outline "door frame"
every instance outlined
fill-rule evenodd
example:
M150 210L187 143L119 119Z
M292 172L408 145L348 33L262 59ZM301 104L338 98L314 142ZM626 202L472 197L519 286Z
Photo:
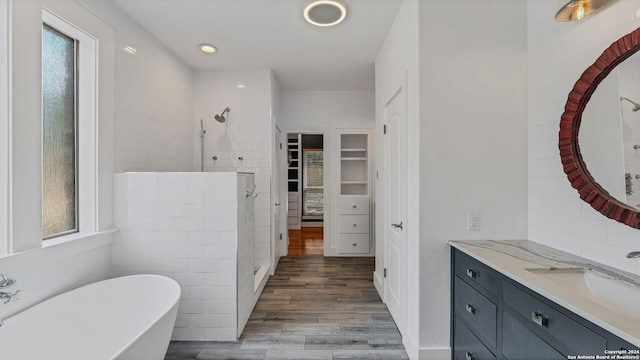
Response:
M323 135L323 149L324 153L323 166L323 184L324 188L323 195L323 204L324 208L323 223L323 231L324 235L323 244L323 256L331 256L331 252L330 241L325 241L333 223L331 220L331 215L333 212L333 204L331 200L333 195L333 190L331 186L331 146L330 129L326 128L306 127L288 127L282 129L282 137L287 140L289 134L316 135ZM288 226L284 225L287 230L283 237L285 240L281 249L283 257L288 254L289 237L288 232ZM284 188L285 200L284 214L288 213L288 188ZM280 165L285 173L288 166L286 161L281 161ZM280 182L286 186L286 176Z

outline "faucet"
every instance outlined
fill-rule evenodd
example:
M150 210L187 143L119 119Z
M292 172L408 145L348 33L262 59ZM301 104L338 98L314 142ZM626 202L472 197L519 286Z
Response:
M18 301L17 295L22 290L18 290L14 293L6 292L4 291L0 292L0 301L5 299L4 304L8 304L11 300ZM16 283L16 280L8 277L5 273L0 273L0 289L6 288L12 286ZM0 326L2 326L1 319L0 321Z
M0 292L0 301L5 299L4 304L8 304L13 298L14 301L18 301L20 299L16 296L21 292L21 290L17 290L16 292L12 294L8 292Z
M0 279L1 277L0 284L0 288L4 288L12 286L16 281L13 279L9 278L6 274L2 273L0 273Z
M633 251L635 252L631 252L626 255L626 257L631 259L632 258L640 258L640 251Z

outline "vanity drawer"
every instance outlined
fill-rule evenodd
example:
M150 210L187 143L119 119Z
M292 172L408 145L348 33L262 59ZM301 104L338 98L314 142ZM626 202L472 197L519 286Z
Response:
M341 253L363 254L367 254L370 250L369 245L369 234L339 234L339 249Z
M369 233L369 215L343 215L339 217L339 228L338 226L339 233Z
M455 269L457 273L471 283L477 284L491 293L497 296L498 292L498 276L496 272L480 262L457 250L455 252Z
M456 316L455 323L455 328L453 360L495 360L496 358L473 333L460 319L460 318Z
M361 196L339 196L339 202L338 206L339 214L369 214L369 197Z
M497 334L496 305L473 288L457 276L455 276L454 292L455 290L454 308L456 315L463 318L474 328L476 333L484 335L489 344L495 347Z
M562 360L567 358L537 336L509 314L505 312L503 315L503 354L508 360L530 360L534 358L537 360ZM591 354L586 351L580 351L579 354Z
M605 338L594 332L531 295L527 293L523 290L504 280L503 285L503 298L504 304L509 306L517 313L524 317L530 325L540 329L579 354L604 354L604 350L607 349L607 342ZM507 336L506 327L504 336Z

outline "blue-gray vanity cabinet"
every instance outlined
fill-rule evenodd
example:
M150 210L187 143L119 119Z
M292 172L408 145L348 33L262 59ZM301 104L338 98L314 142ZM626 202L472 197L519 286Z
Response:
M454 326L455 328L455 337L454 341L456 345L455 351L453 353L453 359L458 360L466 360L470 359L477 360L495 360L496 358L492 352L487 349L484 345L465 324L460 318L456 318Z
M503 313L503 346L502 353L506 359L513 360L534 360L533 354L536 360L562 360L567 358L533 333L525 326L521 322L517 320L508 313Z
M557 305L548 303L526 292L524 288L504 280L503 285L503 305L504 311L511 312L523 323L533 329L537 329L542 336L548 335L548 337L562 343L576 354L603 355L607 347L607 339L582 325L561 312Z
M605 350L637 350L638 348L574 313L502 274L459 250L452 248L451 284L452 294L451 321L452 360L481 360L485 359L512 360L544 360L567 359L569 355L577 356L582 355L590 356L605 355Z

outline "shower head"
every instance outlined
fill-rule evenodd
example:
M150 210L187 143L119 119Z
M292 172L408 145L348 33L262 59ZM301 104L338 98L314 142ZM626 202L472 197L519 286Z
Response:
M215 120L221 123L225 123L226 119L224 115L226 113L230 113L230 109L231 108L227 107L220 113L222 114L216 114L214 118L215 118Z
M620 97L620 101L625 100L629 102L635 106L632 109L633 112L636 112L640 110L640 104L633 101L625 97Z

